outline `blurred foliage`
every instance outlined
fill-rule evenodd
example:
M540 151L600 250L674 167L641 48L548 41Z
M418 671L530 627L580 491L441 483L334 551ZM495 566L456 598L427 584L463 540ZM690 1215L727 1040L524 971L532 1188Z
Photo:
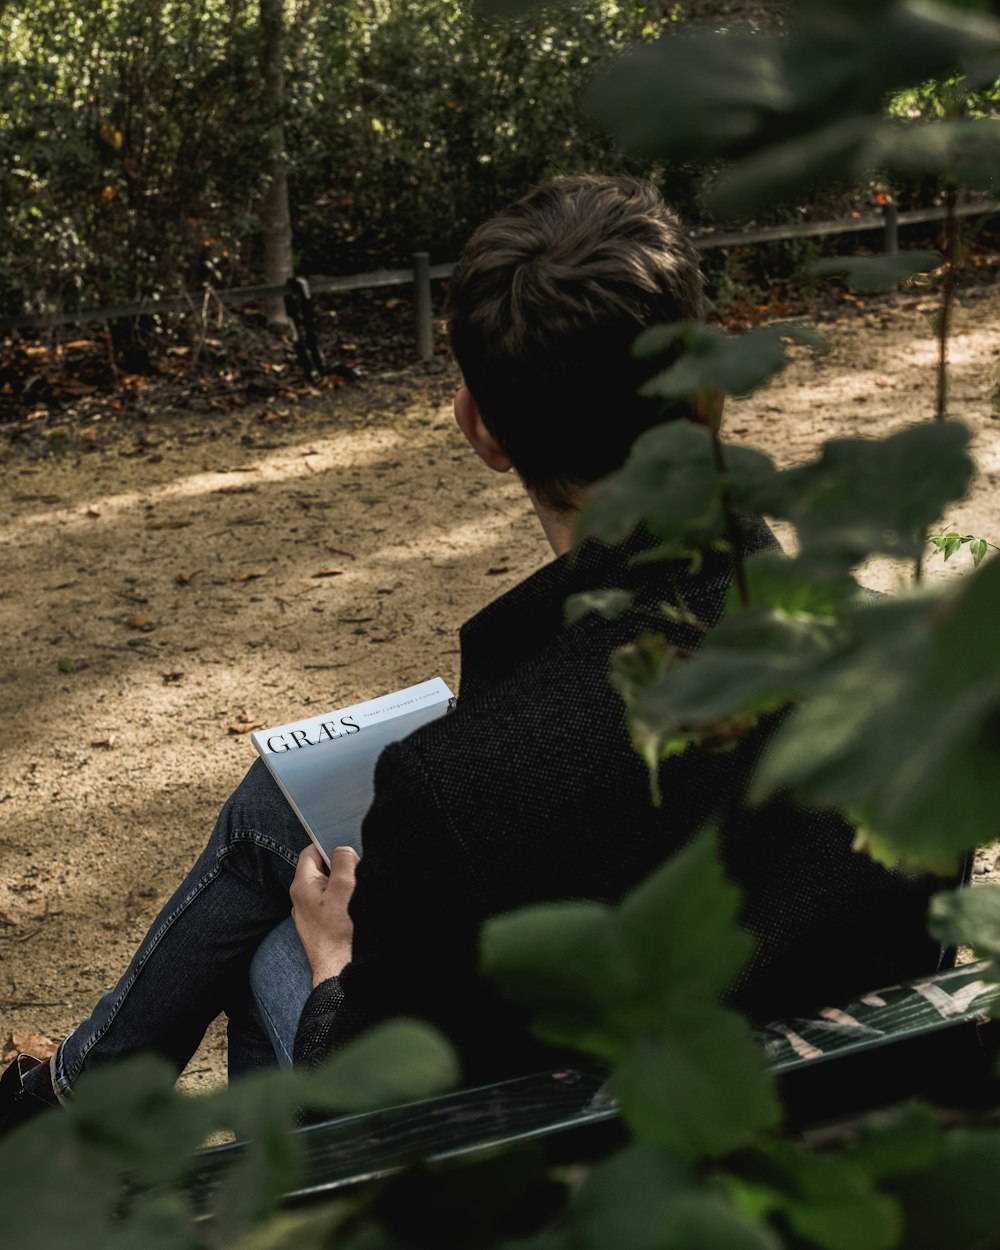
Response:
M384 1026L311 1076L290 1072L248 1081L208 1100L179 1099L161 1065L142 1059L81 1084L70 1115L43 1115L0 1145L5 1237L19 1247L305 1250L606 1250L989 1250L1000 1227L1000 1132L994 1126L948 1129L928 1107L904 1106L852 1127L835 1149L814 1150L778 1133L775 1094L745 1024L719 1001L750 949L734 922L739 904L705 832L614 907L584 902L541 907L493 920L483 933L484 968L531 1015L539 1035L605 1061L632 1141L596 1166L542 1173L530 1151L413 1171L334 1206L272 1218L280 1193L297 1171L297 1142L287 1131L298 1105L343 1110L425 1095L454 1079L455 1063L441 1040L417 1023ZM784 469L760 451L724 443L720 428L673 422L641 437L623 469L592 492L581 529L609 542L643 524L661 540L661 556L729 550L735 578L726 615L693 655L644 637L616 659L612 678L623 695L634 738L655 778L662 756L744 730L761 713L795 703L763 757L750 798L784 787L810 804L839 804L856 820L858 851L940 870L993 833L1000 797L1000 660L993 630L1000 613L1000 564L958 529L927 537L965 493L972 471L966 427L938 419L874 439L831 440L810 461ZM653 160L727 161L714 195L729 211L745 213L875 167L919 171L949 184L991 185L1000 151L993 118L950 112L936 119L884 117L886 95L922 89L930 75L991 74L1000 45L1000 25L981 7L878 0L794 0L791 36L699 30L641 46L593 89L594 107ZM471 117L443 65L410 55L417 31L393 10L370 27L305 4L298 38L335 22L349 107L330 63L300 65L318 105L349 109L355 139L385 179L349 192L385 207L404 203L438 162L456 174L474 152L476 165L518 172L518 131L504 132L506 98L481 94ZM693 325L650 328L635 350L655 356L683 337L688 353L651 380L648 390L672 403L710 388L738 395L761 385L783 364L787 342L815 341L805 327L778 325L742 339ZM233 1125L254 1144L220 1189L212 1222L196 1221L183 1185L190 1147L218 1123ZM979 890L936 899L931 923L943 943L971 942L1000 977L1000 892ZM74 86L94 133L77 172L82 183L95 150L111 169L133 141L132 119L101 107L102 71ZM398 147L406 120L444 82L462 153L423 133L429 157ZM742 509L782 518L796 531L796 554L743 557L732 538ZM913 562L915 590L873 602L855 576L871 554ZM931 591L918 583L927 546L952 554L968 542L973 570ZM843 266L868 287L889 286L936 260L919 253L885 266ZM525 24L475 36L517 43L558 16L529 12ZM622 611L622 596L595 594L571 603L570 614ZM167 8L138 4L127 15L107 3L93 21L140 21ZM69 148L52 159L53 184L71 192ZM95 47L59 8L82 66ZM579 66L550 34L550 56L565 77ZM426 28L452 30L453 10L427 8ZM333 186L326 149L315 148L311 168ZM231 0L231 30L251 30L239 0ZM42 198L50 187L32 164L22 175ZM374 72L393 47L400 64L383 80ZM55 58L48 99L68 93ZM41 145L71 128L24 133ZM501 80L529 84L517 60ZM358 157L345 156L345 177L357 179Z
M241 242L255 227L254 206L260 190L257 150L267 120L259 115L252 6L239 0L138 0L134 3L71 4L66 0L40 0L29 6L6 6L0 13L0 200L6 209L0 221L0 307L5 311L56 304L66 307L149 294L210 278L221 283L231 275Z
M766 125L774 140L791 136L829 108L839 117L849 84L811 75L809 38L781 33L790 10L721 0L599 0L586 4L527 5L517 22L501 21L454 0L286 0L286 136L297 269L315 273L349 272L406 261L415 248L453 258L472 228L506 202L553 174L585 169L636 172L655 177L670 202L693 221L706 218L698 180L743 146L756 125ZM0 8L0 313L91 304L260 279L260 211L265 181L267 116L258 69L260 35L257 0L109 0L84 6L65 0ZM948 70L967 38L935 39L941 50L881 74L863 101L879 106L896 87L891 118L957 118L948 101L958 90L956 77L928 81L927 73ZM729 63L711 67L730 98L746 81L759 84L758 98L701 125L688 107L692 67L705 68L676 35L690 29L691 48L727 26ZM633 119L616 138L578 107L579 94L608 66L637 45L611 83L614 106ZM910 19L897 29L887 17L881 44L910 43L928 19ZM968 100L965 117L995 111L997 89L986 82ZM897 179L926 182L926 158L911 151ZM799 213L801 182L782 186L780 217ZM867 172L855 163L837 172L840 195L866 180ZM662 70L676 80L661 100L651 82ZM669 148L664 148L660 114L677 119ZM828 126L808 141L820 145L841 142ZM660 128L652 152L635 126ZM765 180L780 177L780 162L760 171ZM649 98L638 110L628 92Z
M259 270L259 211L268 124L258 71L259 32L256 0L111 0L83 6L66 0L37 0L29 6L0 7L0 203L0 311L89 304L252 278ZM665 0L597 0L588 6L541 8L515 25L485 22L453 0L286 1L286 139L298 268L314 272L352 271L406 258L417 247L451 258L473 226L511 198L553 173L592 168L637 168L576 106L580 87L608 57L680 20L681 10ZM690 177L681 171L670 180L673 198L690 197Z

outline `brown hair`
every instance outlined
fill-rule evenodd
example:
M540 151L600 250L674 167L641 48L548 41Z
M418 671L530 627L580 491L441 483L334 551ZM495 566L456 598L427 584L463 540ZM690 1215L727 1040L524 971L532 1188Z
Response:
M449 294L450 338L461 371L487 426L523 479L551 508L569 508L575 491L620 467L639 433L669 416L690 415L687 407L666 414L657 402L638 396L639 386L665 362L633 359L630 346L648 324L699 319L702 311L702 283L697 252L682 225L651 184L633 179L583 175L559 179L532 192L474 232L452 277Z

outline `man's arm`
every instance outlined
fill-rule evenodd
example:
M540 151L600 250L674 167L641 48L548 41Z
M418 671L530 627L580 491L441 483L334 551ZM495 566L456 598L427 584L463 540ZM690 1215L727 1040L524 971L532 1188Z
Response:
M303 1012L296 1040L295 1061L313 1065L381 1020L403 1015L428 1020L454 1038L466 1032L480 993L476 974L478 931L485 906L460 842L451 834L439 797L417 751L398 743L383 753L376 770L375 797L363 828L364 858L356 864L347 851L330 857L337 878L323 876L317 857L305 851L292 891L296 922L313 969L315 987Z
M290 891L293 921L311 966L313 989L329 978L338 976L351 959L353 926L348 909L354 889L358 856L351 847L340 847L332 850L329 875L319 851L313 844L301 851Z

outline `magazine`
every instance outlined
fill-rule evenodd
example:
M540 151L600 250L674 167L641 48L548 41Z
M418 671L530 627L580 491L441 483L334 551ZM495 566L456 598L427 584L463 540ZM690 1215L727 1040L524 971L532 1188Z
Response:
M384 748L447 712L455 698L440 676L429 681L317 716L253 733L252 742L327 863L332 849L346 844L361 854L361 822L372 800L375 763Z

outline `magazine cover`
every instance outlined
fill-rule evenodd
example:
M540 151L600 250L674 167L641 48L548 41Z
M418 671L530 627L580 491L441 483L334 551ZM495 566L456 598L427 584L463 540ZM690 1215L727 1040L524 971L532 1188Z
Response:
M374 768L379 755L386 746L445 713L454 701L451 691L440 676L414 686L317 716L253 733L252 742L327 862L334 847L347 844L361 854L361 822L372 800Z

